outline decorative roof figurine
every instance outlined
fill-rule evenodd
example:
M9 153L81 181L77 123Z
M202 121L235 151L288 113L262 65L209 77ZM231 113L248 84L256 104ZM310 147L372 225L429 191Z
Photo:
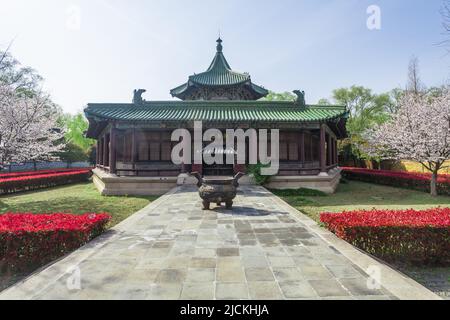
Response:
M135 104L141 104L145 101L142 97L142 94L146 92L146 90L144 89L135 89L134 92L132 103Z
M302 107L304 107L306 106L305 95L305 91L295 90L294 89L293 93L298 96L297 97L296 104Z

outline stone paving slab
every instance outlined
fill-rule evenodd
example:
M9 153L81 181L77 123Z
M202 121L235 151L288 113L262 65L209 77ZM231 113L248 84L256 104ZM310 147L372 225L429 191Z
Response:
M437 297L410 279L391 271L387 272L389 281L376 286L358 261L368 262L355 253L356 249L339 241L330 233L317 225L262 187L250 186L242 187L232 211L217 206L210 211L201 211L201 202L195 189L188 186L176 188L86 246L35 274L0 294L0 299L183 299L191 300L204 299L263 299L267 300L290 299L399 299L403 298L432 299ZM402 294L412 287L415 296ZM379 263L372 259L371 266L381 267Z

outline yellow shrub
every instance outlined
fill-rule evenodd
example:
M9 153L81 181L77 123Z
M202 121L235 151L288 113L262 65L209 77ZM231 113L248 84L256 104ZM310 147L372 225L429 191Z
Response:
M401 161L400 163L400 167L402 167L402 169L408 172L422 172L420 173L428 172L428 170L422 166L422 164L416 162L408 161ZM450 168L441 169L439 173L446 174L450 174ZM446 166L450 165L450 161L449 161L445 163L444 166Z

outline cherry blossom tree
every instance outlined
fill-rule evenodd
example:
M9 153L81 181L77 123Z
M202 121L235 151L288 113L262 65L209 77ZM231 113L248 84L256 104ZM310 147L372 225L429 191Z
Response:
M47 96L37 92L19 92L11 86L6 84L0 84L0 166L12 162L20 162L30 160L51 159L54 153L61 150L64 146L62 142L64 134L63 130L57 126L57 122L58 112Z
M393 115L392 119L385 123L377 126L366 132L367 143L366 148L368 153L385 159L408 160L419 162L428 170L432 173L431 186L431 195L437 196L437 180L439 170L443 169L445 161L450 159L450 91L448 86L440 95L433 95L406 93L400 103L400 107L397 113Z

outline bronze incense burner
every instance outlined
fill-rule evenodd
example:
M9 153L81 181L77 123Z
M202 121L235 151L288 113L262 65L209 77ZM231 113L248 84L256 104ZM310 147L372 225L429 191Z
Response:
M239 179L246 174L240 172L235 176L231 178L223 177L225 178L205 178L201 176L198 172L194 172L190 174L197 178L198 182L197 186L199 187L199 194L203 202L203 210L210 210L210 203L215 203L219 206L223 203L225 203L226 209L232 209L233 204L233 200L237 194L237 189L239 186Z

